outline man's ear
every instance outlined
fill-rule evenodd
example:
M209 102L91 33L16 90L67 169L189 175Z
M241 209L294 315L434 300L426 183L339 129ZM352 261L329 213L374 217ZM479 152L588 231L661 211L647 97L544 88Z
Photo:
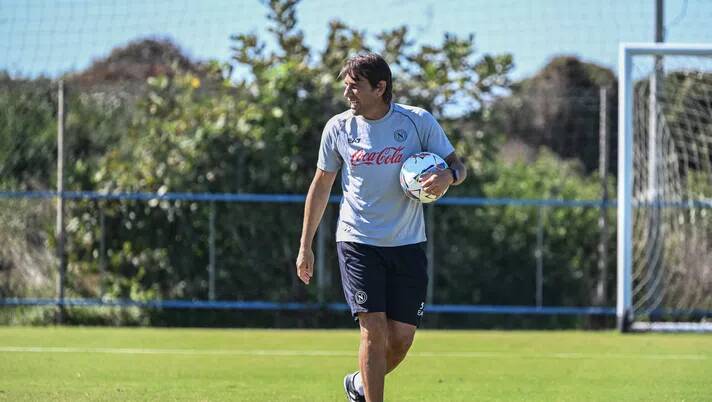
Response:
M382 80L378 82L377 87L378 95L381 96L385 93L386 87L387 85L385 80Z

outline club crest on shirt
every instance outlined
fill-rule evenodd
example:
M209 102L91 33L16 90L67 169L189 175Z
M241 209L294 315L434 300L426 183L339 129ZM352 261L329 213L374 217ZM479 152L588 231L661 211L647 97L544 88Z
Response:
M394 139L398 142L404 142L407 138L407 131L403 129L396 129L394 132Z

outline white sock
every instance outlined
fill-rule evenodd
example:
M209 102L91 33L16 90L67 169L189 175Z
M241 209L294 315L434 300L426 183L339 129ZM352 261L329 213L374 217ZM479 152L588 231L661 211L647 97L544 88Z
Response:
M362 396L364 396L364 391L362 378L360 372L358 372L354 375L353 382L354 386L357 392Z

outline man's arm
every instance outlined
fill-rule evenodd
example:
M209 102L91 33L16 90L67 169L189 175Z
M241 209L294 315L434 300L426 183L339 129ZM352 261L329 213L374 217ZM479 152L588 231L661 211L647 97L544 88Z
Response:
M449 165L448 166L456 171L457 180L450 184L456 186L462 183L466 179L467 175L467 171L466 166L462 163L460 159L455 152L453 152L445 158L445 162Z
M312 242L320 221L326 208L331 190L337 173L335 172L328 172L317 168L306 198L302 232L298 257L296 262L297 274L300 279L307 285L313 275L314 263L314 255L312 249Z
M455 152L453 152L445 158L445 160L449 167L455 171L455 174L449 170L445 170L437 171L433 173L424 175L421 183L424 191L434 195L441 195L448 187L448 186L461 184L467 177L467 171L466 167L457 156ZM455 180L455 175L457 176L457 180Z

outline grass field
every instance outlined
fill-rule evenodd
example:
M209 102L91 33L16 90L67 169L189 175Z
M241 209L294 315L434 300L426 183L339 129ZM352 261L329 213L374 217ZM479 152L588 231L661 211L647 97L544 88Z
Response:
M345 400L341 384L344 373L356 369L357 330L215 330L181 329L49 328L0 327L0 400L19 401L143 400L148 401L340 401ZM622 401L712 401L712 337L704 335L622 335L611 332L538 332L420 331L408 359L386 380L386 401L579 401Z

